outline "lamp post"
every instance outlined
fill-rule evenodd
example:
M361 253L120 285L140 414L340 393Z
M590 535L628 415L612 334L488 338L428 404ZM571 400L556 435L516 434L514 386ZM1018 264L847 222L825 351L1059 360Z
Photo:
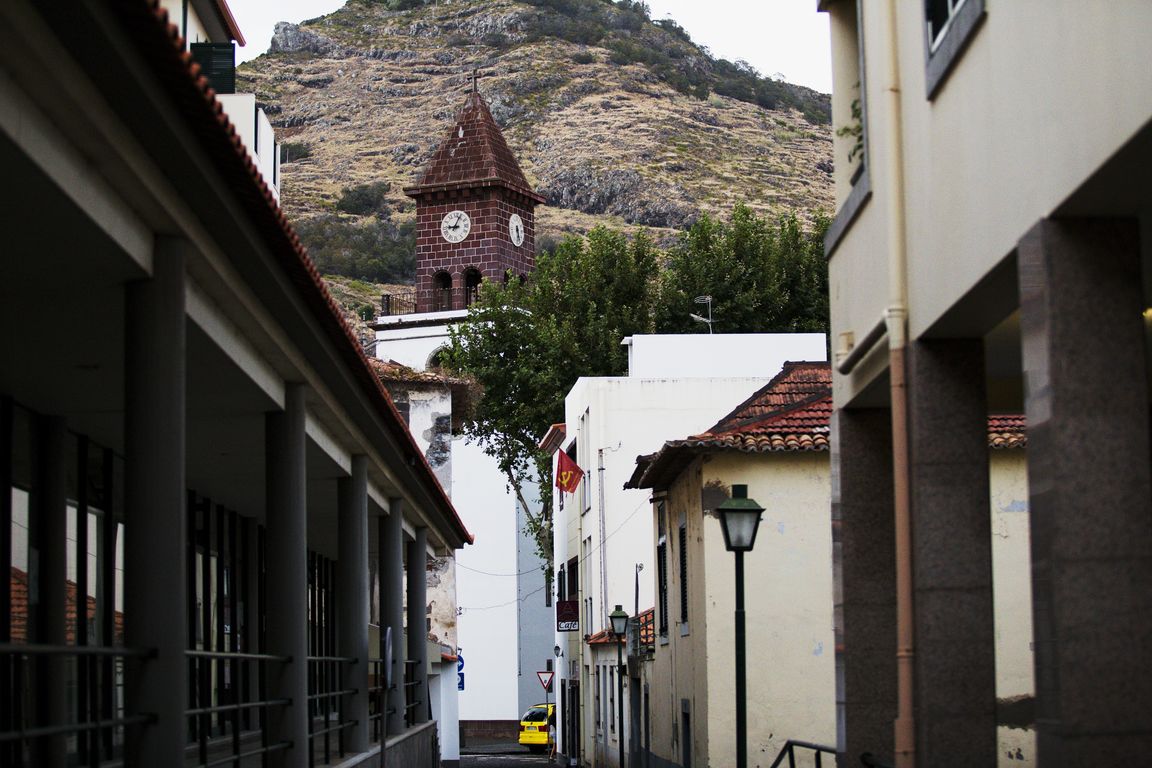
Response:
M736 714L737 768L747 768L746 665L745 646L744 571L743 554L752 550L763 509L754 500L747 498L747 485L732 485L732 498L723 502L719 508L721 525L726 549L735 553L736 604L735 613Z
M629 617L627 613L623 610L621 605L617 604L614 611L610 615L612 630L616 637L617 653L617 692L619 727L619 768L625 768L624 731L623 670L620 641L626 634Z
M559 671L559 660L563 655L563 651L557 643L553 650L556 661L554 669L554 681ZM558 721L556 727L555 742L552 746L554 755L559 754L560 729ZM559 693L556 702L556 710L559 711ZM565 721L566 723L568 714L565 710ZM554 716L553 719L557 721L560 719Z

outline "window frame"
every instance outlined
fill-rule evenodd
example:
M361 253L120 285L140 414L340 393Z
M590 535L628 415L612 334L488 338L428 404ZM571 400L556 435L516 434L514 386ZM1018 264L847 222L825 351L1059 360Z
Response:
M830 224L824 238L824 251L826 260L831 258L841 241L872 196L872 188L870 174L869 122L868 115L866 50L862 6L862 0L850 0L855 17L857 44L857 83L858 83L862 133L862 156L851 182L851 190Z
M959 61L987 14L986 0L958 0L937 36L933 39L931 22L929 18L928 5L929 0L925 0L923 8L923 22L925 55L926 97L930 102L934 99Z

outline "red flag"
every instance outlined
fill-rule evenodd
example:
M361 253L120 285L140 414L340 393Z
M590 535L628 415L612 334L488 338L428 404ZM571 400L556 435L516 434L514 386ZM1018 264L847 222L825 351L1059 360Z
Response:
M561 450L555 476L555 486L568 493L574 493L583 477L584 473L568 454Z

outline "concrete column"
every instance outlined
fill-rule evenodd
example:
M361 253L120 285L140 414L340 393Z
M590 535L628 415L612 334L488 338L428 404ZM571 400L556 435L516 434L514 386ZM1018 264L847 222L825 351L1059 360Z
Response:
M1152 589L1152 476L1150 472L1149 419L1139 244L1135 222L1128 220L1042 220L1019 242L1018 255L1028 448L1036 679L1038 764L1048 766L1145 764L1152 749Z
M266 581L267 585L266 632L269 653L291 657L290 663L270 666L269 697L292 699L290 706L270 708L268 720L273 743L284 740L293 742L290 749L273 753L272 760L275 766L297 766L307 764L308 746L308 664L306 479L305 438L305 388L298 383L286 387L284 411L266 414Z
M893 755L893 722L897 714L896 653L896 601L891 416L888 409L856 410L838 409L832 417L832 497L834 564L839 572L837 584L838 653L837 698L843 709L838 744L841 765L859 765L859 755L868 751L888 762Z
M914 594L916 763L933 766L995 765L997 758L996 721L995 642L993 603L986 389L983 340L925 340L910 344L908 357L910 476Z
M391 684L386 693L386 709L391 711L386 718L386 732L389 736L405 732L404 669L405 648L403 620L404 576L402 543L403 535L403 501L399 499L389 499L389 513L380 519L381 629L381 643L391 628L391 659L381 654L385 665L390 667Z
M368 747L369 684L368 623L369 617L368 566L367 467L367 458L361 454L352 457L351 476L338 479L338 528L337 595L339 655L357 659L348 670L345 687L353 687L358 691L348 698L350 719L357 721L356 725L346 731L347 747L353 753L366 751Z
M415 529L415 538L407 543L407 659L415 661L415 697L419 704L413 714L415 724L429 721L429 696L427 640L427 528L420 527Z
M35 627L32 634L33 642L49 645L66 645L67 501L67 432L64 418L43 416L36 420L36 478L31 497L30 524L32 542L29 587L38 585L34 606ZM41 726L56 726L70 722L66 698L67 660L63 657L41 657L35 660L38 676L35 690L37 721ZM34 764L54 768L66 765L66 746L64 738L48 737L34 742Z
M126 644L132 648L156 649L155 659L127 664L126 698L128 714L149 713L158 718L153 726L127 729L127 766L181 765L187 733L184 711L188 701L186 649L187 627L185 492L186 432L186 350L185 271L191 245L183 241L159 239L156 246L152 278L130 284L127 289L125 345L125 464L124 595Z

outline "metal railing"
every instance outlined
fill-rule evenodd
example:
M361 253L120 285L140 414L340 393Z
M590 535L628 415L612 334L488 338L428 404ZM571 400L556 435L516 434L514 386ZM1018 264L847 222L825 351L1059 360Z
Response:
M375 659L369 658L369 707L370 741L375 742L384 742L386 738L386 716L388 712L386 705L385 674L383 661L377 658Z
M392 316L416 313L416 293L414 289L413 290L397 292L398 293L384 294L381 297L381 314L384 316Z
M270 742L266 708L291 705L291 700L286 698L267 699L267 663L291 663L291 657L257 653L193 650L185 650L189 662L191 679L203 683L192 691L193 700L201 705L185 709L185 716L191 720L193 741L196 752L195 765L205 768L229 764L238 768L245 759L291 748L292 741ZM245 750L244 745L246 728L241 715L254 711L259 712L258 729L259 747ZM249 698L251 691L246 691L239 681L249 679L249 675L241 675L238 668L243 664L257 664L255 698ZM221 678L232 683L224 688L213 687L217 676L212 674L214 665L221 670Z
M797 749L813 751L816 768L822 768L822 754L836 755L836 750L831 747L798 740L788 740L781 749L770 768L778 768L787 758L789 768L796 768L796 757L795 753Z
M333 756L332 735L336 736L336 751L339 757L345 757L345 730L358 724L357 720L346 719L346 706L345 697L357 693L360 689L345 687L345 667L358 661L353 657L325 656L309 656L310 680L315 681L315 689L309 696L309 742L309 766L314 765L318 750L322 753L323 763L327 764ZM317 721L322 722L322 727L316 728ZM337 723L332 724L333 715ZM322 736L322 746L318 741Z
M426 703L416 697L420 681L415 677L418 664L417 660L404 660L404 689L405 711L404 721L406 726L410 727L416 724L415 709Z
M1 694L0 706L6 711L5 729L0 733L0 763L18 768L33 764L38 744L58 744L58 738L64 737L67 751L76 753L76 765L100 765L103 761L116 759L124 741L124 728L153 723L156 717L146 714L128 715L117 701L116 690L122 686L126 659L148 660L155 657L156 651L115 646L90 646L0 643L0 662L9 674L4 677L9 684ZM30 697L45 695L47 680L61 671L52 669L45 663L55 658L71 658L77 661L75 674L54 682L62 687L62 693L82 678L86 681L87 700L70 709L78 715L78 722L29 724L27 719L36 708ZM34 662L38 669L26 670ZM75 736L78 743L69 743Z

